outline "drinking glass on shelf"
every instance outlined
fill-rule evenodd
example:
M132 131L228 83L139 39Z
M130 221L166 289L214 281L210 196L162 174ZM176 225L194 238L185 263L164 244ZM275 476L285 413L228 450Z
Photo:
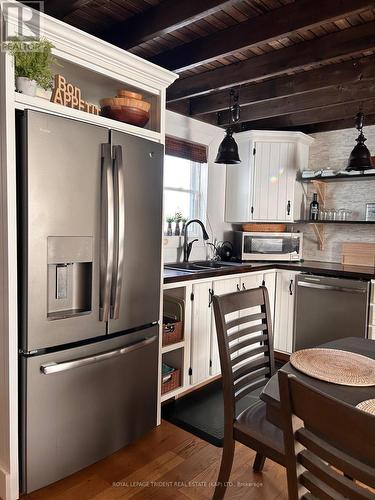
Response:
M346 209L342 208L340 208L337 212L337 219L341 221L345 221L346 219Z
M347 210L346 208L345 213L345 220L352 220L352 216L353 212L351 210Z
M326 211L326 220L330 220L329 221L333 220L333 210L329 208L327 208Z
M323 208L321 208L319 212L319 220L326 220L326 210Z

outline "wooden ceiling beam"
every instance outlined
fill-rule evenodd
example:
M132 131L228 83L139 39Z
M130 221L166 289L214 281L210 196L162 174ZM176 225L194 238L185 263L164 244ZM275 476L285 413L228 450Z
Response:
M177 81L168 89L167 96L168 101L183 99L234 86L251 82L285 73L289 70L296 70L308 66L312 66L344 56L352 56L357 55L366 50L375 49L375 23L374 21L327 35L323 37L300 43L243 61L225 66Z
M58 19L62 19L69 14L82 7L89 3L92 0L44 0L44 12L49 15Z
M318 123L309 125L303 127L303 131L308 134L314 133L323 132L353 128L353 138L356 137L357 132L354 130L355 124L355 117L351 117L346 119L336 120L329 122ZM369 114L365 116L365 127L371 125L375 125L375 114Z
M213 61L219 57L225 57L255 45L273 41L287 36L300 29L308 29L327 21L333 21L375 6L374 0L300 0L282 7L206 36L164 52L153 57L151 61L165 68L179 72Z
M224 8L229 7L239 0L163 0L161 3L125 21L113 26L108 30L100 35L103 39L124 49L128 49L159 36L169 33L209 15L213 14Z
M242 123L235 127L235 131L253 130L267 130L299 128L305 126L309 126L315 123L329 122L346 119L352 119L354 124L355 116L361 108L366 115L370 115L375 114L375 99L371 98L360 102L337 104L318 109L298 112L288 115L277 117L251 121Z
M353 84L344 84L333 87L313 91L272 100L254 103L247 106L241 107L240 122L244 122L286 115L296 112L322 108L330 105L356 102L372 98L375 99L375 80L363 81ZM211 123L221 126L225 126L229 124L230 118L228 110L209 115Z
M375 78L375 55L354 60L333 64L293 75L283 76L262 82L242 86L240 90L240 102L241 106L257 102L270 100L285 97L332 86L335 86L346 83L357 82ZM228 91L226 90L190 99L190 114L193 116L220 111L228 108ZM175 101L176 104L183 101Z

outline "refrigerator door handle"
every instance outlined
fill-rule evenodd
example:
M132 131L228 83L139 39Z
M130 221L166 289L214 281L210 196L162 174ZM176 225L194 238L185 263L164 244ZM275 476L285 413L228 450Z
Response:
M102 162L101 205L101 237L100 246L101 246L100 259L100 321L108 322L110 309L113 261L114 239L114 198L113 175L113 169L110 144L102 144Z
M152 343L157 339L156 335L143 340L131 345L121 348L96 355L82 358L71 361L63 362L59 363L53 362L41 365L40 370L43 374L47 375L60 372L67 371L72 369L81 367L103 361L120 356L124 355L131 352L146 346Z
M120 310L121 296L123 277L124 248L125 240L125 207L124 172L122 153L122 147L118 145L113 146L114 166L115 206L116 204L116 223L115 250L116 260L114 267L112 286L111 315L111 319L119 319L120 315Z

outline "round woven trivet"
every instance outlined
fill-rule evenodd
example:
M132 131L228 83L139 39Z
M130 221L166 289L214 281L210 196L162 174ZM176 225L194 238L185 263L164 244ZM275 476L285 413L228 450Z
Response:
M355 353L335 349L313 348L298 351L290 355L290 362L294 368L308 375L317 379L341 385L356 386L375 386L375 360Z
M355 407L365 412L375 415L375 399L371 399L360 402L357 406Z

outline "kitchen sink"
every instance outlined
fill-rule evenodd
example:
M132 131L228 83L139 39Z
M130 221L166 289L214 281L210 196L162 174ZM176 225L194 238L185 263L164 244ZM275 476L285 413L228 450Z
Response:
M185 262L179 263L165 264L165 269L180 271L191 272L195 273L202 272L212 269L218 270L226 268L231 267L231 263L225 263L217 261L195 261L191 262Z

